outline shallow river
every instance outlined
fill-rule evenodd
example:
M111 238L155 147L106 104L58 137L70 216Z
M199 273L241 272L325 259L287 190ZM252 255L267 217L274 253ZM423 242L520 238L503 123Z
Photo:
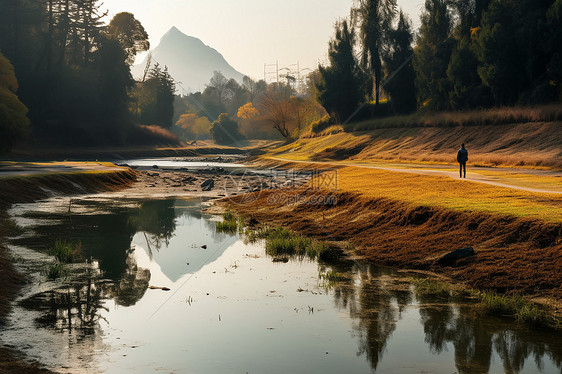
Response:
M401 373L560 373L562 365L562 338L553 332L530 329L511 320L485 316L473 305L448 303L416 297L407 274L351 261L328 265L304 259L293 259L286 263L273 262L265 253L263 243L247 244L237 235L216 233L216 218L202 214L200 200L138 200L92 196L72 199L62 198L15 206L10 213L27 231L10 241L17 264L28 273L31 281L17 302L8 325L0 331L0 340L25 351L31 357L60 372L153 373ZM46 249L59 239L81 243L81 254L90 263L69 265L63 279L48 281L43 271L52 260ZM349 275L345 281L328 283L320 276L332 270ZM151 289L147 286L166 287L171 290Z

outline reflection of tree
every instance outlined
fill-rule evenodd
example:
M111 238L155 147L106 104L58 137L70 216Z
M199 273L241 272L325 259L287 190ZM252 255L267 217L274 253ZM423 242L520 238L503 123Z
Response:
M340 308L348 308L352 318L358 322L353 325L359 340L359 348L358 355L365 355L375 371L383 356L388 340L394 331L401 312L406 305L413 299L407 285L396 278L389 277L388 272L381 268L366 266L359 266L351 261L337 264L331 265L332 271L352 275L346 280L332 285L336 305ZM325 267L320 269L325 272Z
M455 364L459 373L489 373L494 352L500 358L506 373L519 373L528 359L532 358L540 371L544 366L543 359L548 356L559 371L562 367L562 346L552 332L528 329L511 321L482 315L472 304L457 305L449 301L437 300L430 296L419 296L420 307L419 311L425 334L425 340L433 354L439 354L446 350L449 343L454 347ZM365 355L374 372L381 361L389 339L395 329L403 309L413 301L415 295L411 292L409 280L401 278L393 271L373 266L362 266L348 262L337 264L321 265L319 269L323 274L332 271L350 275L342 280L330 284L336 306L342 309L348 309L354 322L353 328L359 340L359 348L358 355Z
M133 254L130 250L126 261L127 265L127 269L119 282L110 287L109 294L115 298L115 302L119 305L126 306L131 306L136 304L144 295L149 285L149 281L151 276L149 269L138 268Z
M396 323L399 318L400 310L396 304L400 301L395 297L394 286L390 281L382 268L370 267L359 273L362 279L359 291L359 304L358 317L361 318L356 330L359 332L359 350L358 354L365 354L370 363L374 371L382 359L388 340L396 328Z
M98 278L93 275L81 281L77 281L67 286L37 294L21 303L22 305L30 309L41 311L42 315L35 320L41 327L53 327L70 333L74 330L78 330L85 334L90 334L94 333L100 319L104 319L100 315L100 309L108 310L102 305L105 298L104 288L100 283Z
M523 327L514 328L513 323L510 324L502 320L489 317L482 318L470 305L459 306L443 305L432 305L430 300L425 300L422 296L420 313L426 336L426 341L434 352L440 353L447 343L452 343L455 350L455 362L459 373L486 373L490 370L491 360L494 350L501 359L505 373L518 373L523 369L525 361L532 356L539 369L543 367L542 360L546 353L551 357L554 364L561 368L562 348L557 341L552 344L541 342L542 338L552 341L552 338L533 330L528 330Z
M128 219L129 226L134 227L135 231L144 233L147 244L147 248L150 258L152 258L152 249L159 251L163 245L168 246L169 240L173 235L176 228L174 204L174 200L160 200L158 201L146 201L141 204L136 212L131 213Z

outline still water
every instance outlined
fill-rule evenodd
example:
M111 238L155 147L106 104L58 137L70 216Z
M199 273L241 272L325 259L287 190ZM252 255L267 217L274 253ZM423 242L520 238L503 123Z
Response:
M179 169L183 168L190 169L205 169L212 168L235 169L246 167L245 165L236 163L225 162L201 161L194 161L188 158L184 159L168 158L156 158L152 159L138 159L119 161L120 163L135 167L150 167L157 166L158 168L173 169Z
M60 372L113 373L525 373L562 373L562 339L557 333L529 329L510 320L485 316L474 306L415 297L407 274L351 261L328 265L304 259L293 259L286 263L275 263L265 254L263 243L247 244L237 235L215 232L216 218L202 213L200 200L135 200L93 197L78 199L52 199L38 203L17 205L10 212L27 231L10 242L17 262L30 276L31 282L15 305L9 324L0 331L0 340L25 351L29 356ZM89 263L70 265L68 273L63 280L49 281L43 276L45 264L52 260L46 250L58 239L80 242L82 255ZM327 283L319 276L331 270L348 275L343 282ZM171 290L152 289L148 286L166 287Z

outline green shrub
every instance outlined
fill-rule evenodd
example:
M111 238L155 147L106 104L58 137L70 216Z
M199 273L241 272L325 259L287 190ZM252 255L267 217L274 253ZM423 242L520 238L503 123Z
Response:
M323 131L331 126L335 124L333 120L329 115L325 115L320 119L311 123L311 131L315 133L319 133Z

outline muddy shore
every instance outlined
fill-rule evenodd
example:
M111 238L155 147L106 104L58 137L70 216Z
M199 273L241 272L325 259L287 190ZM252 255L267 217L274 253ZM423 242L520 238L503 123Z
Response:
M265 188L278 188L289 179L293 180L292 176L278 177L275 184L264 182L267 178L260 174L238 170L226 170L219 167L200 170L171 170L150 167L133 169L125 168L109 173L57 173L50 175L38 175L31 177L18 177L7 179L0 179L0 285L0 326L4 323L4 319L10 311L10 303L26 281L25 276L19 273L12 263L11 254L4 244L5 238L12 234L13 226L6 211L13 203L30 202L61 195L68 196L90 194L94 193L106 195L110 197L145 198L196 198L217 199L234 197L248 192L259 191ZM8 346L0 346L0 373L50 373L39 363L26 361L24 354ZM306 180L302 178L298 183L303 184ZM207 187L201 187L206 181Z

